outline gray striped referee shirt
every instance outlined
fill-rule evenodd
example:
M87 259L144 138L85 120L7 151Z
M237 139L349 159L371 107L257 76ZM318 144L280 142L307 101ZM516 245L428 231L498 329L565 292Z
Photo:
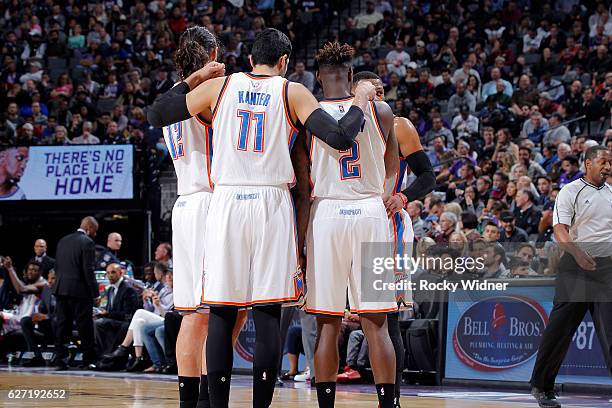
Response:
M606 183L599 187L594 186L584 179L580 178L564 186L560 191L555 201L553 217L553 225L562 224L569 225L569 235L575 243L593 257L612 257L612 186Z

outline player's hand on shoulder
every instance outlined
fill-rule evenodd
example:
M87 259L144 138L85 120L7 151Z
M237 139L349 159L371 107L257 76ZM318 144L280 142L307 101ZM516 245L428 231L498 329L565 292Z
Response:
M221 77L225 75L225 65L214 61L209 63L199 70L199 76L202 82L206 81L213 78Z

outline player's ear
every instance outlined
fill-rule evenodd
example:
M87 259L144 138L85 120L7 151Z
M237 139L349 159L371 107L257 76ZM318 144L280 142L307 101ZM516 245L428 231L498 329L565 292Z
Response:
M252 55L249 55L249 62L251 66L251 68L254 68L255 66Z
M218 56L218 47L216 47L211 51L209 61L216 61Z
M321 81L320 72L318 69L315 71L315 75L317 82L320 84L318 85L322 85Z
M348 71L348 81L352 90L353 87L353 67L351 66Z

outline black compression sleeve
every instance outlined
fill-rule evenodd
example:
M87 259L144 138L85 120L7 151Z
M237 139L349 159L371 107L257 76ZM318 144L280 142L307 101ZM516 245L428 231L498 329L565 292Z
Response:
M192 116L187 109L186 100L186 94L190 90L188 85L183 81L165 93L159 96L146 110L148 122L153 126L158 128L170 125L188 119Z
M409 185L406 189L401 192L407 197L406 198L410 201L421 199L431 192L436 187L436 181L432 166L429 159L424 151L420 150L409 155L405 160L412 172L415 174L416 178L413 183Z
M314 135L334 149L343 150L349 149L362 127L364 119L363 111L358 106L352 106L348 111L338 122L330 115L321 108L316 109L308 118L305 123L306 128Z

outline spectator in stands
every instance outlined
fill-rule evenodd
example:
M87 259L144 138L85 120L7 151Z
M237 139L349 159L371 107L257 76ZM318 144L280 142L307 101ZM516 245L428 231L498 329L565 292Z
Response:
M499 242L526 242L528 239L527 233L521 228L515 226L515 218L514 214L510 211L502 211L500 219L503 231L500 235Z
M421 238L425 235L424 228L423 224L424 224L423 220L421 216L423 208L423 203L419 200L408 202L407 211L412 221L412 225L415 237L417 239Z
M355 27L358 29L364 29L371 25L375 25L384 18L380 12L376 11L375 5L373 1L366 1L366 8L365 12L355 16Z
M477 230L478 226L478 218L476 214L469 210L468 210L461 213L461 231L465 237L467 241L472 242L480 239L480 234Z
M540 93L547 92L551 96L553 101L559 102L562 100L565 94L565 89L562 83L558 80L552 78L551 72L547 72L542 75L542 80L538 83L537 89Z
M348 321L351 326L349 330L343 331L348 338L346 349L346 365L342 373L337 376L339 382L346 382L357 381L361 379L361 375L358 371L365 369L369 362L368 351L368 344L360 324L359 315L349 314L343 320L343 324Z
M532 151L528 146L523 146L519 148L518 162L510 168L513 175L519 166L524 166L527 170L527 174L531 179L535 179L538 176L545 175L546 171L542 167L542 166L532 159Z
M518 85L518 89L513 93L512 98L512 112L520 118L526 119L526 114L521 107L526 106L532 106L538 103L538 95L537 91L532 88L529 76L525 75L521 75L519 79Z
M561 166L563 170L560 175L558 184L561 187L571 182L580 178L584 175L580 168L578 157L571 155L561 158Z
M67 129L63 126L56 126L54 135L53 136L49 144L55 146L63 146L72 144L72 142L68 137L67 133Z
M495 222L491 221L488 221L488 222L484 224L482 235L482 239L487 242L498 242L498 241L500 237L500 231L498 226Z
M489 245L486 246L485 255L483 258L485 267L484 272L481 277L484 279L498 279L507 277L508 272L504 265L506 254L504 248L498 243L494 241L490 241Z
M289 81L300 83L306 87L309 91L313 92L315 84L315 77L313 73L306 70L305 64L302 60L295 64L295 70L288 78Z
M88 121L84 121L82 127L83 131L81 135L72 139L72 144L99 144L100 140L94 135L90 132L94 129L92 123Z
M395 41L395 48L387 53L385 60L386 60L387 66L388 71L396 74L401 77L405 76L406 72L406 68L410 60L410 56L405 50L405 45L403 39L399 39Z
M163 273L163 279L165 283L159 292L148 289L143 293L144 302L142 309L136 310L128 327L127 333L121 344L110 354L106 356L104 363L116 366L124 365L127 361L130 346L133 345L135 350L135 359L127 369L131 372L143 371L150 372L160 372L164 365L163 346L155 344L152 339L147 339L148 344L147 349L153 363L152 368L142 354L148 332L152 332L155 339L155 329L163 328L165 314L173 308L173 286L172 273L162 264L155 264ZM158 351L162 348L161 353Z
M157 247L155 251L154 257L155 261L165 264L168 268L172 269L172 248L170 244L166 242L161 242Z
M471 113L474 113L476 109L476 99L470 92L466 91L466 87L465 83L461 82L456 83L456 92L449 100L447 110L448 108L448 112L454 115L458 113L461 106L466 105L468 106Z
M35 261L41 264L42 270L42 276L46 279L50 270L54 269L55 265L55 259L47 255L47 242L43 239L37 239L34 244L34 252L35 256L29 261Z
M515 224L517 227L523 229L528 235L537 234L538 232L537 228L541 217L541 213L535 206L535 198L532 191L526 189L522 189L517 192L516 201L516 206L514 213L516 219Z
M108 233L106 246L100 254L96 262L96 270L106 270L107 266L113 263L120 263L120 260L118 256L118 253L121 248L122 244L122 237L119 233L115 232Z
M503 93L510 97L511 97L513 92L512 85L501 77L501 72L499 68L493 67L490 73L491 80L482 86L482 100L486 100L489 96L498 93L497 85L500 80L503 85Z
M94 327L95 341L97 349L97 355L103 355L115 349L120 341L124 338L129 326L132 317L138 308L139 303L137 294L135 290L123 277L123 271L121 267L118 263L111 263L106 268L106 274L110 284L106 291L107 305L95 315Z
M423 143L424 144L435 149L435 145L437 141L441 140L445 148L452 149L455 145L455 140L453 134L449 129L445 127L442 119L439 115L432 118L432 127L425 135ZM431 165L434 165L433 161Z
M438 84L436 86L434 90L434 99L439 100L443 100L448 101L455 93L456 89L454 84L453 84L449 68L444 68L441 73L442 81Z
M438 244L448 244L450 239L450 235L456 230L458 220L456 215L454 213L446 211L441 214L439 222L439 228L435 229L433 235L434 241Z
M542 140L542 146L557 146L561 143L569 143L571 140L571 134L569 130L566 126L561 124L563 120L562 114L556 112L551 115L549 122L549 130L545 134Z
M464 60L461 68L457 69L453 74L453 82L457 85L460 83L464 83L467 87L468 80L471 75L475 76L480 83L480 76L478 72L473 67L473 61L469 57Z
M460 108L460 114L454 117L451 125L451 129L455 132L458 138L469 138L473 135L475 135L478 133L479 125L479 120L474 116L470 114L470 108L466 105L462 105Z
M281 375L281 380L293 380L295 376L299 373L299 355L304 353L304 349L302 341L302 329L300 325L295 325L288 329L286 342L287 356L289 364L289 370Z

